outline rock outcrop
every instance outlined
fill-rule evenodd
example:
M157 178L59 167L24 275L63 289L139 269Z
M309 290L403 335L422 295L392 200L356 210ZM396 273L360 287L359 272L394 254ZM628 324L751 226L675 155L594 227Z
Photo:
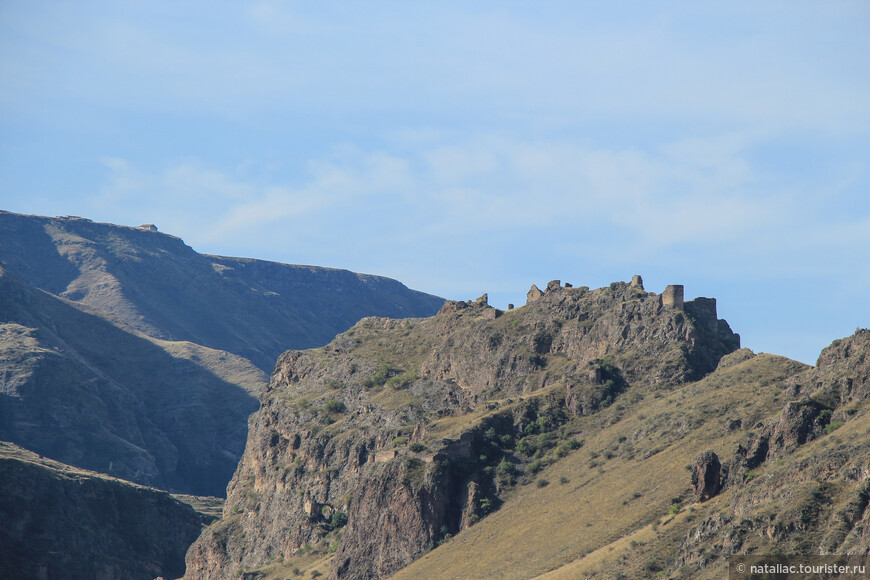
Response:
M692 475L691 480L695 502L704 502L714 497L719 493L721 485L721 464L719 458L715 452L710 451L706 451L696 458L692 470Z
M278 361L258 412L252 415L246 452L230 484L223 520L205 531L187 555L188 578L229 578L239 570L251 570L326 543L336 545L332 578L386 577L497 507L502 496L537 458L531 445L570 450L583 443L573 438L559 439L559 428L572 416L588 415L613 404L630 386L642 393L670 388L711 372L723 356L739 347L739 339L715 314L715 303L703 298L686 303L684 310L663 307L661 297L624 282L596 290L549 285L548 291L525 307L501 313L482 301L446 302L436 317L417 320L365 319L322 349L286 352ZM326 512L347 514L346 526L338 526Z

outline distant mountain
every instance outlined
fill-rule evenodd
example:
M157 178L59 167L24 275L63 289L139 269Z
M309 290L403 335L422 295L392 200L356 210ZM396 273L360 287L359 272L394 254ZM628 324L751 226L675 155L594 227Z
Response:
M88 308L28 286L0 267L0 439L13 442L63 462L161 488L210 495L222 495L237 462L245 438L247 416L257 408L255 396L265 382L265 374L242 357L187 342L161 341L116 325Z
M0 577L7 579L63 579L98 578L107 580L152 579L159 576L175 578L184 573L184 555L187 547L212 518L166 493L67 466L44 458L6 442L0 443Z
M278 356L285 349L323 344L365 315L424 316L435 312L443 300L408 289L394 280L344 271L197 254L179 239L152 230L94 223L81 218L47 218L0 212L0 438L66 463L166 489L204 495L222 495L244 447L248 415L257 408L256 396L263 388Z
M309 348L324 344L365 316L375 315L399 318L434 315L444 299L409 289L395 280L343 270L198 254L179 238L156 231L155 226L125 227L73 217L51 218L0 212L0 265L34 287L90 307L108 318L155 339L185 341L243 356L264 371L270 373L279 354L289 348Z

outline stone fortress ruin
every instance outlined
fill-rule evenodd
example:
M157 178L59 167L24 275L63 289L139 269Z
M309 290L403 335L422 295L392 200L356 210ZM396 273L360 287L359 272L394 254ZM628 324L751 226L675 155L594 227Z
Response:
M662 306L680 310L684 308L684 285L668 285L661 295ZM560 280L552 280L546 285L546 290L542 291L534 283L527 293L527 304L542 298L545 294L561 288L574 288L569 282L562 285ZM634 275L631 280L629 286L644 290L643 281L641 275ZM589 287L581 286L577 290L588 291ZM716 300L714 299L705 299L708 300Z
M642 276L634 275L629 283L615 281L610 287L621 285L634 289L637 297L645 297L649 299L658 300L659 308L671 310L686 314L707 331L723 340L733 340L739 349L739 335L732 332L727 321L718 319L717 310L717 302L715 298L697 297L690 301L685 301L684 285L668 285L660 295L645 291ZM485 293L475 300L459 301L447 300L440 310L439 314L455 313L467 309L476 309L484 319L494 319L500 317L505 312L488 304L488 295ZM562 284L560 280L551 280L542 291L534 283L527 293L526 306L555 293L567 291L582 293L591 291L588 286L575 287L568 283ZM514 305L509 303L508 310L514 310Z

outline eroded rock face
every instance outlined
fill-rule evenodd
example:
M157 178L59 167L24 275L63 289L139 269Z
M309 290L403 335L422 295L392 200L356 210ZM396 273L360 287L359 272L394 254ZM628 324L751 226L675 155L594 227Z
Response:
M718 494L720 489L721 463L716 453L711 451L707 451L696 458L692 472L692 485L695 501L700 502L705 502Z
M683 311L662 307L660 296L623 282L600 289L553 287L529 305L507 312L497 311L482 301L446 302L436 317L409 321L367 318L320 350L290 351L280 357L258 412L252 415L246 452L230 485L223 520L207 530L187 554L187 578L231 578L239 569L250 570L278 558L288 558L307 545L314 545L336 530L328 513L347 513L330 575L334 578L384 578L415 560L448 534L454 534L488 511L515 476L511 447L524 433L556 428L570 416L590 413L616 399L630 384L652 390L712 372L721 357L739 347L739 340L709 307L692 310L690 301Z
M809 368L789 379L786 384L789 395L801 397L787 402L776 418L759 425L757 431L749 434L746 440L738 446L729 464L729 472L735 476L740 476L770 460L790 454L802 445L819 437L849 419L851 411L843 408L870 398L870 330L860 329L852 336L834 341L830 346L823 350L815 368ZM722 359L720 366L727 364L732 357L743 356L739 351ZM732 477L729 485L739 483L740 477Z
M870 329L860 329L852 336L837 340L821 352L815 369L796 379L794 389L799 393L812 396L831 407L841 406L853 401L862 401L870 398Z

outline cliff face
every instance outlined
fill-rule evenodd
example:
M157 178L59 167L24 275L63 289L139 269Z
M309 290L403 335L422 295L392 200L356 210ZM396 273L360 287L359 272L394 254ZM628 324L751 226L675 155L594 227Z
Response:
M739 338L716 316L714 300L697 298L680 309L663 305L661 296L646 292L637 284L616 283L600 290L551 286L541 298L520 309L502 312L488 306L484 297L474 302L447 302L436 317L419 320L365 319L322 349L285 352L278 361L268 389L261 396L261 409L252 416L245 453L229 487L223 520L206 530L187 555L187 578L230 578L237 572L289 560L324 545L333 554L330 575L337 578L387 577L495 510L515 485L584 443L571 426L572 417L590 416L613 405L630 391L650 393L665 390L710 373L724 355L739 347Z
M61 465L6 443L0 443L0 545L0 578L67 579L90 578L102 580L150 580L158 576L176 578L184 572L184 552L207 521L190 506L165 493Z

